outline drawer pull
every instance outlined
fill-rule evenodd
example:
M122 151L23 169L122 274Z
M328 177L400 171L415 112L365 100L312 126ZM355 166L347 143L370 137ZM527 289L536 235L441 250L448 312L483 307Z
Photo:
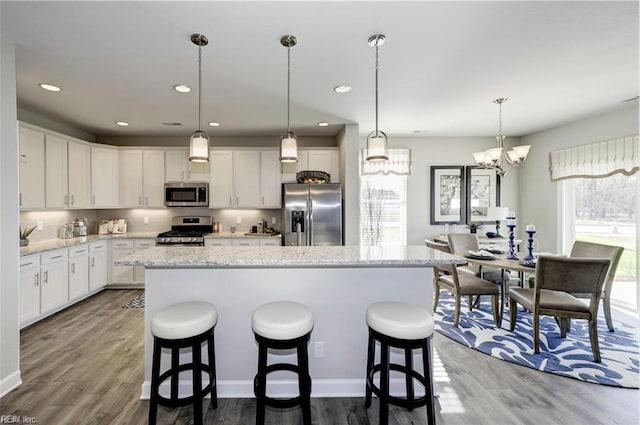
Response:
M21 266L28 266L33 264L34 263L31 262L27 263L21 264Z
M63 255L59 255L51 257L52 261L54 259L63 258Z

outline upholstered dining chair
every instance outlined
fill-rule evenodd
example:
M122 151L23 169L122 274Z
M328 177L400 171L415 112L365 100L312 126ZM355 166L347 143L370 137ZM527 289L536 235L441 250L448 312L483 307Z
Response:
M603 286L611 260L600 258L580 258L545 256L540 256L537 262L534 288L525 288L515 287L510 290L510 330L514 331L517 318L517 305L520 304L533 314L533 329L534 349L535 353L539 353L539 320L542 315L554 316L560 320L573 318L588 320L591 346L595 362L601 363L597 332L597 312ZM586 304L572 293L589 294L590 302Z
M480 248L477 234L471 233L451 233L447 235L450 251L459 256L465 256L470 250L479 252ZM499 270L482 268L481 266L473 264L457 268L461 271L475 275L489 281L496 282L501 281L502 277L502 272ZM508 274L505 272L505 279L508 279Z
M575 241L570 254L570 258L609 258L611 261L603 287L602 296L601 296L604 314L607 326L611 333L615 330L613 324L610 305L610 299L613 281L622 254L624 250L623 247L580 241ZM590 294L573 293L577 298L590 298ZM530 286L534 286L535 278L531 277L529 281ZM567 328L571 326L567 321Z
M443 288L448 290L453 294L455 301L454 326L458 326L460 313L461 301L461 296L468 296L468 305L470 312L472 309L472 303L471 299L473 295L488 295L492 296L492 311L496 327L499 323L499 313L498 304L499 290L498 286L473 274L465 272L458 272L458 267L451 264L439 264L434 267L434 311L436 310L439 300L440 290ZM451 253L449 246L446 244L442 244L430 241L426 241L427 246L447 253Z

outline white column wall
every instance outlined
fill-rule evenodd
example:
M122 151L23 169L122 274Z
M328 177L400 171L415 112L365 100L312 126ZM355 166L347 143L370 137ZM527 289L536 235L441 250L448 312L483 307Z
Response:
M359 126L356 124L346 124L341 132L337 135L337 144L339 148L340 156L340 175L342 176L344 201L344 245L354 245L356 246L360 244L360 189L359 166L359 139L358 132Z
M0 397L21 384L19 365L19 252L18 234L16 230L19 226L18 185L18 160L16 93L15 58L15 43L0 34L0 231Z

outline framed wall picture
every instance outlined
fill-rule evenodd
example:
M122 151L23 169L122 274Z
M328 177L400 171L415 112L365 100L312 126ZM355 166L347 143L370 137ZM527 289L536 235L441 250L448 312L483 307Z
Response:
M465 183L464 176L464 166L431 166L430 169L431 182L430 191L431 196L430 201L430 224L458 224L463 223L464 217L464 187Z
M467 190L466 195L466 223L468 224L472 222L487 223L493 222L486 219L488 207L500 206L500 178L495 169L486 169L473 166L467 166L465 171L466 179L465 185Z

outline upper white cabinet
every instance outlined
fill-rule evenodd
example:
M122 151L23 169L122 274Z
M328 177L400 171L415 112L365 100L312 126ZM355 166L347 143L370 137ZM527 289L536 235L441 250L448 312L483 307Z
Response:
M279 153L276 149L272 151L261 151L261 176L260 180L261 188L261 193L260 206L264 208L281 208L282 201L281 197L282 181L281 164L279 160Z
M91 146L91 206L95 208L113 208L118 206L118 184L119 180L118 159L118 149L107 147L101 147Z
M24 210L29 209L41 209L45 207L45 136L43 132L20 126L19 131L19 167L20 189L20 208Z
M68 207L68 168L67 139L61 137L56 135L48 134L45 137L45 172L46 176L45 183L46 192L45 207L49 209L63 209Z
M203 182L209 181L209 164L205 162L188 162L188 149L172 149L165 151L165 181L170 182L192 181Z
M336 183L340 182L339 165L339 152L337 148L326 148L322 149L299 149L297 163L287 163L282 165L283 182L296 182L296 173L300 171L312 170L315 171L323 171L329 173L332 183Z
M89 144L72 141L68 141L68 194L69 198L68 203L68 208L89 208L90 204L91 188L90 189L91 179L91 153Z
M247 150L211 150L210 157L210 208L280 208L281 179L280 168L277 151Z
M120 207L131 208L154 207L164 207L164 171L165 163L163 150L120 150Z

